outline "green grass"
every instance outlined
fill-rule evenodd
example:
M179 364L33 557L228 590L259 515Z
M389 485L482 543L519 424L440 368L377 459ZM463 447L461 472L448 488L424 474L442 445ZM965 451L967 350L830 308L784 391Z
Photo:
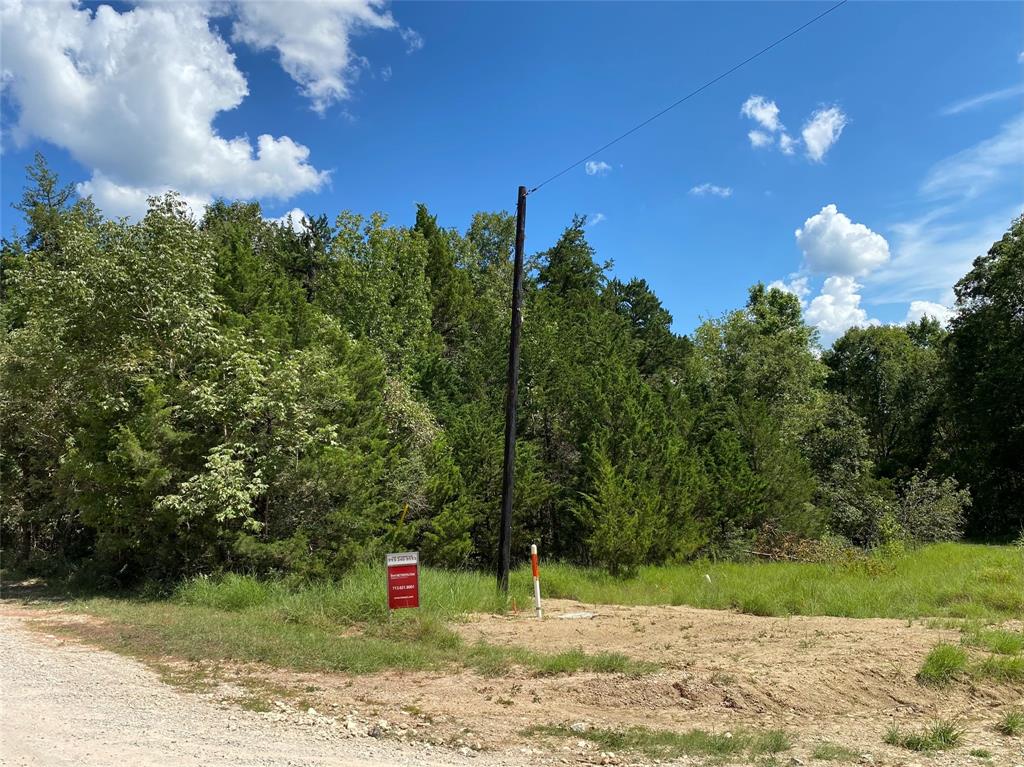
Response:
M907 732L895 725L890 726L883 739L887 744L918 752L925 752L950 749L957 746L963 741L964 731L960 726L953 722L947 721L938 721L919 732Z
M1024 656L1017 656L1009 657L997 655L993 655L975 664L971 669L971 674L977 678L993 680L999 682L1015 683L1024 682Z
M992 757L992 752L986 749L982 748L977 748L970 750L969 754L974 757L978 758L989 759Z
M937 645L930 651L917 675L917 679L923 683L935 686L944 686L949 684L957 677L966 671L969 657L964 649L954 645L942 643Z
M962 637L962 643L968 646L989 650L994 653L1006 655L1016 655L1024 652L1024 633L1001 629L992 629L975 628L965 631Z
M857 751L838 744L827 742L823 742L816 745L812 752L812 758L817 760L828 761L851 762L856 762L860 760L861 753Z
M113 649L140 657L172 656L189 661L221 661L254 662L306 671L340 671L359 674L391 669L423 670L462 666L490 675L504 674L517 665L541 675L593 672L639 674L652 672L656 666L615 653L589 654L577 649L556 653L540 653L521 648L466 643L448 624L466 612L482 609L496 611L502 606L491 579L478 574L425 571L423 606L418 610L401 610L389 615L384 601L384 570L362 567L337 583L320 583L291 587L280 581L263 581L233 574L220 579L199 578L181 585L168 600L91 598L75 601L69 607L105 619L103 624L67 628Z
M648 605L667 604L736 610L756 615L826 615L856 617L920 618L925 617L996 620L1018 617L1024 610L1024 552L1015 547L946 543L929 545L881 562L887 566L872 567L856 560L848 564L810 564L787 562L716 563L702 562L676 566L642 567L633 578L616 578L598 570L567 565L543 565L541 575L545 595L599 604ZM521 600L526 599L527 571L520 572Z
M1024 710L1018 709L1011 709L1003 714L996 726L996 730L1001 734L1012 737L1024 735Z
M711 733L697 729L684 732L677 732L634 727L623 730L595 728L577 732L567 727L545 725L529 728L522 733L528 737L537 736L583 739L592 742L605 751L639 753L653 759L671 759L687 756L711 756L725 758L751 757L783 752L791 749L791 741L784 731L776 730L755 731L739 729L726 733Z

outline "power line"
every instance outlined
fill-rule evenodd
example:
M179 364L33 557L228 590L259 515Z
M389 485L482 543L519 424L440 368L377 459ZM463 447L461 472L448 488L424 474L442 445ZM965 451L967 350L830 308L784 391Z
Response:
M556 179L644 127L703 91L774 48L834 11L849 1L841 0L834 5L790 32L713 79L707 82L614 139L573 163L529 190L529 194L534 193L547 184Z

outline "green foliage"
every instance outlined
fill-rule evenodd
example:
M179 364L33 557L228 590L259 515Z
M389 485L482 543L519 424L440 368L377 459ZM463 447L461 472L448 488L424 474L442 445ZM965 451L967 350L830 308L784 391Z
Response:
M382 215L316 215L286 226L265 220L258 204L215 201L197 222L175 194L153 199L142 221L110 221L58 180L40 155L28 171L28 187L18 205L25 232L0 244L0 529L7 557L30 569L76 572L112 585L234 570L333 579L390 549L418 548L428 563L450 567L493 567L501 486L513 220L505 213L477 213L465 234L446 228L421 204L412 227L390 226ZM967 534L1014 535L1024 526L1019 407L1021 221L958 285L959 314L948 335L932 320L900 328L853 329L822 356L795 296L756 284L743 308L703 323L689 339L672 331L672 318L646 281L610 278L576 217L551 248L530 257L526 275L513 531L517 559L536 541L547 559L593 564L619 574L700 557L748 558L763 540L805 541L827 535L890 551ZM776 610L774 600L752 600L750 608Z
M1024 391L1019 374L1024 367L1024 234L1024 215L1013 222L1008 232L985 255L977 257L970 272L955 285L958 313L950 322L950 333L946 347L946 399L948 411L948 465L962 485L969 487L974 501L967 528L968 535L1014 537L1024 526Z
M907 484L897 510L898 521L909 537L919 542L933 542L958 539L961 535L967 510L971 504L970 494L958 488L955 479L948 477L941 481L915 474Z

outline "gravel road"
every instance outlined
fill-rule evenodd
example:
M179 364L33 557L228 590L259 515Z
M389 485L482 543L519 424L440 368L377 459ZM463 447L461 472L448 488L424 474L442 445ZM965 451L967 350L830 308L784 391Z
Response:
M128 767L207 766L284 767L329 766L333 767L421 765L431 767L459 765L489 767L507 763L492 755L465 756L420 745L384 742L371 738L355 738L287 722L273 721L257 713L218 705L215 701L168 687L147 667L119 655L60 640L26 628L19 617L0 614L0 764L4 767Z

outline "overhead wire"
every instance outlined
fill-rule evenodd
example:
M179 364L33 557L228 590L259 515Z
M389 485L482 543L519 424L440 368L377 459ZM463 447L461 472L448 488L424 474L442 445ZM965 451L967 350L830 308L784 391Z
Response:
M847 3L849 0L840 1L742 61L684 96L600 147L546 179L529 190L527 194L533 193L621 141L736 71L768 52Z

